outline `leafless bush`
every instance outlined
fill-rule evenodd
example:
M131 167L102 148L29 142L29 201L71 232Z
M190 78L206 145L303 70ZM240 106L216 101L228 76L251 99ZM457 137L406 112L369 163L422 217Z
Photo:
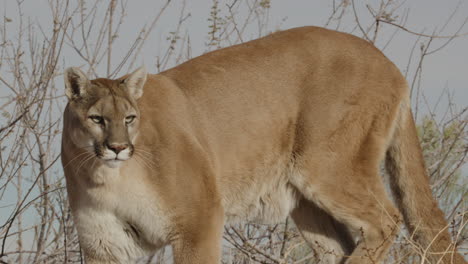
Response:
M59 166L61 123L61 116L64 106L61 72L64 66L62 61L74 55L85 65L90 75L97 76L98 68L105 67L106 76L112 77L118 75L124 66L133 67L146 39L156 26L159 19L170 3L165 3L156 13L150 24L139 29L135 38L126 48L124 53L114 51L114 44L120 40L118 35L120 28L126 17L125 11L128 1L65 1L53 0L49 1L50 20L45 24L35 23L24 12L28 5L23 1L18 0L9 12L9 16L4 16L0 32L0 80L2 87L0 110L3 118L0 128L0 196L2 203L0 222L0 258L2 262L15 263L36 263L81 262L81 255L76 233L74 229L65 191L63 174Z
M154 49L154 71L161 71L192 58L192 49L190 35L185 26L191 15L185 1L168 1L161 4L146 25L135 25L127 15L128 0L94 1L48 1L49 18L47 22L37 21L25 12L29 4L21 0L17 0L15 6L10 6L0 23L0 196L0 263L35 263L82 262L79 245L68 205L63 176L59 163L61 126L61 115L65 102L63 95L61 73L71 60L93 76L115 77L135 67L140 62L143 50L162 17L172 5L178 5L179 12L162 46ZM458 109L453 105L449 91L442 94L439 100L449 103L441 116L441 104L428 105L421 84L423 69L427 57L445 48L463 34L462 30L467 20L461 23L457 31L445 33L446 24L432 34L416 31L406 24L408 12L400 9L401 2L383 0L373 5L365 5L349 0L332 0L330 15L322 24L326 27L342 31L345 24L348 31L372 42L384 52L397 34L407 34L415 37L406 69L402 69L410 83L415 112L419 121L419 132L434 191L450 222L450 230L461 251L467 249L467 189L462 168L466 163L468 150L467 107ZM284 223L272 226L247 223L226 228L224 236L223 263L319 263L319 257L305 245L291 220L285 219ZM279 29L271 26L270 7L275 4L269 0L240 0L224 1L214 0L210 9L205 39L205 52L240 43L268 34ZM388 263L412 263L420 261L425 249L419 249L411 243L411 234L402 232L389 257ZM148 262L164 263L170 256L170 250L162 250ZM120 36L121 28L130 23L134 28L134 37ZM368 10L365 14L356 9ZM445 24L451 23L452 15Z

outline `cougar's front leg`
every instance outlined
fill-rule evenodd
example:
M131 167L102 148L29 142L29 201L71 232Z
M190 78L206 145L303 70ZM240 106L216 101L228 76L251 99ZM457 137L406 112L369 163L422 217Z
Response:
M216 264L220 263L221 247L221 241L224 223L224 213L220 208L214 209L209 212L205 213L204 216L196 219L192 219L190 223L179 227L177 233L176 237L172 243L175 264Z

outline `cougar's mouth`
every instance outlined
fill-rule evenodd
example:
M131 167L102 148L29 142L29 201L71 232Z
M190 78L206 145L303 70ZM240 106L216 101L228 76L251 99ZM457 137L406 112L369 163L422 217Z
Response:
M94 144L94 150L96 157L103 161L106 165L112 168L116 168L120 166L123 162L129 160L132 156L134 151L132 146L125 150L121 151L117 153L109 149L104 146L100 146L99 144Z
M100 158L108 167L113 168L117 168L121 166L123 162L124 162L130 159L132 157L130 156L127 158L120 158L117 156L114 158L107 159L102 157Z

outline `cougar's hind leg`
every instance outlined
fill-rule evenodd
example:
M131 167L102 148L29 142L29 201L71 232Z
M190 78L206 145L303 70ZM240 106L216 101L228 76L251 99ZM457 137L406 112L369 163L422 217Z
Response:
M304 199L299 201L299 205L291 214L291 216L304 239L316 254L319 263L328 264L343 263L344 257L350 255L355 246L355 243L351 235L345 226L337 221L327 213L308 200Z
M340 175L334 174L325 175L322 170L322 175L311 177L312 174L306 172L296 176L295 185L302 194L347 227L352 233L352 235L358 237L357 245L345 262L349 264L380 263L383 259L391 246L395 236L399 229L399 224L400 214L386 195L383 184L377 172L370 174L362 170L357 169L346 172L342 171Z
M375 93L366 97L361 97L352 103L341 104L339 108L330 109L322 120L320 115L310 114L314 110L312 102L307 105L309 111L305 112L301 117L298 128L294 155L295 159L295 169L290 181L305 198L311 201L328 213L339 222L344 224L356 239L356 246L344 263L351 264L372 264L381 263L389 250L399 229L400 223L400 213L387 196L382 177L379 172L380 164L384 158L394 126L394 119L397 112L398 100L389 100L386 96L378 97Z

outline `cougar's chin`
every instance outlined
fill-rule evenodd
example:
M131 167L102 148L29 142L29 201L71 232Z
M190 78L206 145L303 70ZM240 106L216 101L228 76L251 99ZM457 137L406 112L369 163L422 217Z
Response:
M119 168L123 162L123 160L111 159L113 160L104 160L105 165L106 165L111 168Z

